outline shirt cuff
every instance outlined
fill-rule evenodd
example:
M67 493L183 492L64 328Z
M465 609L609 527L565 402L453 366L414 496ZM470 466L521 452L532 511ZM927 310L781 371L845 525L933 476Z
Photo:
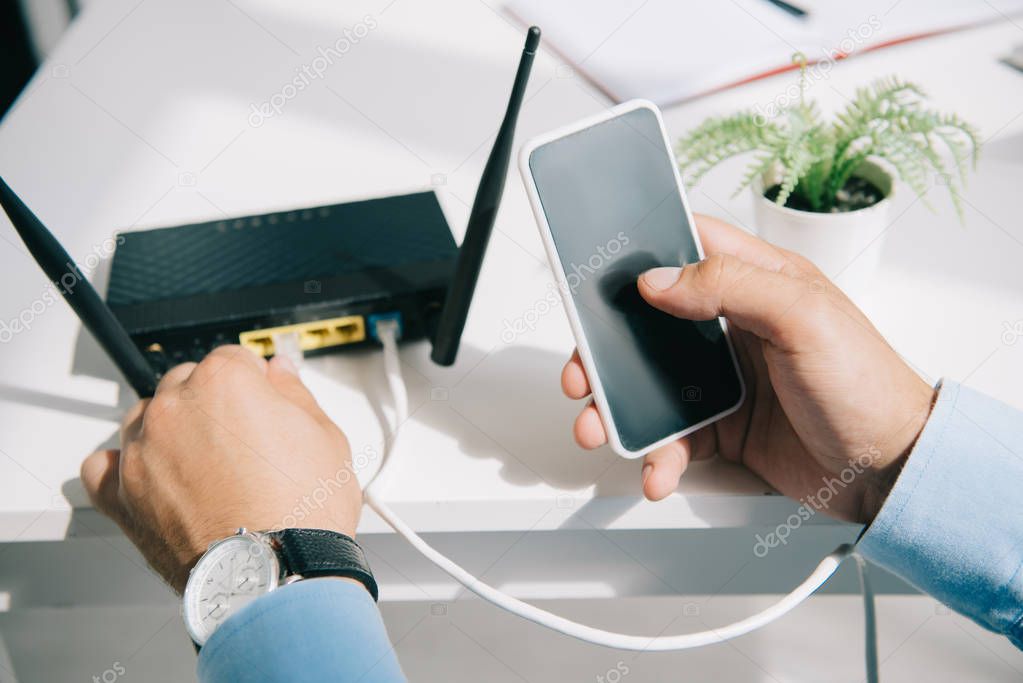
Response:
M279 588L248 604L219 627L199 652L198 677L202 683L295 683L349 680L364 683L392 683L405 681L385 629L379 610L366 589L358 584L334 578L305 579Z
M994 400L947 380L941 383L932 412L890 494L878 514L857 545L858 553L988 628L1007 636L1023 649L1023 554L1023 415Z

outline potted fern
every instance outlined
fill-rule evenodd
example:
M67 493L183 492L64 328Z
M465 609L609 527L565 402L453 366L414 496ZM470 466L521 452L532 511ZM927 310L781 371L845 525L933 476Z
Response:
M966 180L967 167L975 165L981 144L976 129L956 116L925 109L922 105L925 96L919 87L890 76L857 91L851 102L830 122L823 121L815 103L805 101L805 62L799 101L768 118L751 110L709 119L678 141L677 159L685 181L692 184L727 158L749 153L755 155L736 192L753 187L756 228L764 239L805 255L833 278L859 258L856 270L861 278L875 271L880 249L865 249L880 239L889 223L889 211L896 178L901 181L929 207L926 195L933 186L945 185L961 221L963 216L959 193Z

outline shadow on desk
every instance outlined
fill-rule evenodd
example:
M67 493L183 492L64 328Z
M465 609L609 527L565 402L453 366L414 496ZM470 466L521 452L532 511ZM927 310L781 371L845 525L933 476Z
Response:
M497 475L516 488L548 487L550 496L523 493L523 500L532 497L571 512L567 525L604 529L643 501L640 480L641 460L623 460L606 447L587 452L573 443L572 424L585 401L571 401L561 394L559 376L567 355L522 344L501 345L489 352L466 344L455 367L441 369L429 360L429 343L416 341L400 348L413 414L407 437L414 439L414 430L426 430L444 435L452 452L442 455L447 469L439 472L434 459L416 457L398 465L399 476L412 477L444 496L445 478L458 475L458 458L490 460L498 464ZM382 355L376 349L362 349L320 358L319 370L364 394L380 425L390 424L384 409L392 400L383 381ZM689 474L696 491L715 488L716 477L725 477L727 487L762 494L771 489L747 472L727 463L701 463ZM121 414L135 401L134 395L125 387L121 393L122 407L115 408L12 388L19 398L60 410L118 421ZM77 478L65 483L64 494L75 508L88 506L88 499ZM76 355L105 360L90 335L81 334ZM118 447L118 434L115 430L104 442L93 445L92 450ZM702 498L696 496L688 504L699 517ZM408 450L400 448L396 458L410 457Z
M499 475L510 484L522 487L545 485L557 491L576 492L596 487L598 495L619 495L626 492L638 493L639 464L622 460L607 448L586 452L573 442L572 424L586 402L569 400L561 394L559 378L568 355L517 343L513 345L501 345L489 352L467 344L461 351L459 364L444 370L430 365L428 344L416 344L402 349L403 363L419 372L419 377L409 377L413 393L414 420L429 429L457 439L457 450L471 457L498 461L500 465ZM621 480L622 466L635 471L635 478L626 483Z
M0 402L9 402L23 404L64 413L101 420L114 421L120 421L124 409L120 406L113 406L46 392L19 386L0 384Z

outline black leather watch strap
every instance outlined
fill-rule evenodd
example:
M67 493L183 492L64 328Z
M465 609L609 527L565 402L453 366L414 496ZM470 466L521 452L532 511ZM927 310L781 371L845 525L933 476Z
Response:
M378 598L378 587L362 549L355 540L344 534L334 531L315 529L290 528L270 533L276 543L279 556L283 562L286 574L296 574L305 578L337 576L355 579L364 585L376 602Z

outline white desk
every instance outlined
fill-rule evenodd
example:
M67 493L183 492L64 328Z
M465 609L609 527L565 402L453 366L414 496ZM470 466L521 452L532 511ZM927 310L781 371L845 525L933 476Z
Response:
M480 0L317 3L105 0L93 3L73 26L0 127L0 171L79 260L115 232L436 187L458 239L504 106L523 37L522 27ZM610 597L697 592L777 592L793 582L830 543L854 535L855 529L816 518L787 555L750 568L739 582L709 580L665 588L657 556L669 575L680 553L657 548L657 530L683 529L716 560L747 564L755 527L779 524L795 507L748 473L723 463L694 464L676 495L656 505L641 501L637 463L619 460L608 450L586 453L572 445L569 426L578 407L560 396L557 374L573 343L560 310L540 316L534 330L506 343L505 323L533 313L552 282L517 172L512 170L457 364L448 370L431 364L426 343L408 344L402 351L415 412L386 495L413 525L493 570L528 598ZM1004 327L1023 319L1023 224L1015 208L1023 167L1023 77L995 60L1023 37L1017 25L1004 24L850 59L810 91L828 109L875 75L896 72L925 86L938 108L955 110L978 125L989 142L966 196L967 226L960 226L938 190L932 192L936 215L903 193L898 197L876 282L856 297L891 343L930 381L945 374L1022 408L1023 345L1003 342ZM137 560L115 528L89 508L76 474L82 457L115 438L118 415L132 397L66 306L59 302L33 317L31 329L0 346L0 591L10 590L12 610L68 605L172 604L136 566ZM310 361L309 382L329 413L345 428L356 451L382 448L381 418L390 414L379 354L363 351ZM540 52L517 131L520 140L601 109L609 102L547 51ZM368 512L361 529L396 600L449 600L455 588L403 551L377 518ZM46 282L4 219L0 220L0 321L16 318L41 295ZM250 106L270 99L327 45L361 22L375 25L319 78L286 102L281 114L253 127ZM784 75L667 110L669 132L678 136L705 116L770 99L793 78ZM749 196L731 197L737 167L729 165L690 191L694 208L749 226ZM117 575L125 592L61 573L70 556L96 574ZM567 560L548 567L563 543L584 559L594 536L622 557ZM31 578L42 564L63 582L58 591ZM126 553L119 571L107 557L111 545ZM523 583L519 570L531 557L540 564ZM524 537L523 558L501 559ZM34 557L35 570L14 561L23 552ZM106 262L92 278L105 287ZM647 549L622 549L632 541Z

